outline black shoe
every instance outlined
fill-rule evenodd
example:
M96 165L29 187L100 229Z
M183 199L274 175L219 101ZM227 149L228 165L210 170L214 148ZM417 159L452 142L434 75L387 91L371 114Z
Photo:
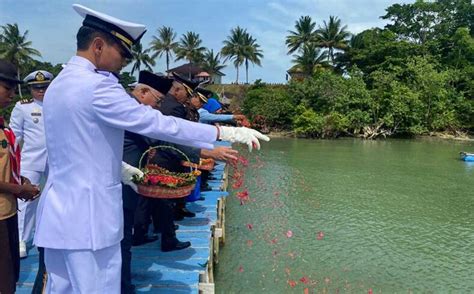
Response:
M157 240L158 240L158 236L154 236L152 237L148 236L144 236L142 237L134 237L132 241L132 246L138 246L149 243L153 242Z
M179 221L183 220L184 219L184 215L183 215L180 213L176 212L175 214L174 212L174 220Z
M195 217L196 215L196 214L192 212L185 208L183 208L178 212L185 217Z
M198 201L204 201L205 199L205 197L201 196L198 198Z
M175 220L183 220L184 217L195 217L195 213L192 212L185 208L179 208L175 210L174 215Z
M175 241L170 243L162 244L161 249L164 252L168 252L177 250L181 250L187 248L191 246L191 242L187 241L186 242L182 242L176 239Z

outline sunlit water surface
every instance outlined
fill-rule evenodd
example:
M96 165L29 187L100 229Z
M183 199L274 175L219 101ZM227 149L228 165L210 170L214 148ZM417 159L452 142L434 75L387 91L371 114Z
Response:
M226 222L226 243L220 254L216 274L216 293L371 293L474 293L474 165L460 161L458 157L459 150L474 151L474 143L433 140L390 140L384 141L275 139L265 144L260 152L246 154L250 162L245 172L245 183L238 191L232 190L227 202ZM235 194L248 188L251 201L241 206Z

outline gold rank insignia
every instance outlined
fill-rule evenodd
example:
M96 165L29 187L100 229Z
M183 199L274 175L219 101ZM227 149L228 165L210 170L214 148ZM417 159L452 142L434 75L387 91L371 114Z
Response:
M33 98L27 99L29 98L24 98L26 99L21 99L20 102L20 104L28 104L33 102L34 101Z
M43 75L39 70L35 77L35 80L38 81L44 81L45 79L44 73Z

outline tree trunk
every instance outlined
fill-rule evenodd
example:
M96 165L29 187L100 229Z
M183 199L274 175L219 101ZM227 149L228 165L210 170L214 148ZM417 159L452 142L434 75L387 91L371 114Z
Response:
M168 77L169 75L169 52L166 52L166 66L167 70L166 71Z
M22 99L23 98L22 93L22 91L21 84L18 84L18 88L20 99ZM18 69L17 76L18 80L20 80L20 72L19 67L18 65Z
M240 67L236 66L236 84L240 83L239 82L239 68Z
M334 66L334 55L333 50L334 50L333 48L329 48L329 53L331 60L332 65Z
M248 60L245 61L246 73L246 84L248 84Z
M191 69L190 67L188 77L190 81L191 79ZM192 60L191 59L188 60L190 64L191 62L192 64Z

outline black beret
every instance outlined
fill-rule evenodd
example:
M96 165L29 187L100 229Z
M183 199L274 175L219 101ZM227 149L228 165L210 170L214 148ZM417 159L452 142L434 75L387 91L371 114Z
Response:
M164 95L166 95L172 86L173 80L162 76L159 76L148 71L140 71L139 76L138 83L147 85L151 87Z
M17 76L18 72L17 73L17 69L12 63L2 59L0 59L0 80L3 80L12 83L20 84L24 82L20 80L19 80Z

